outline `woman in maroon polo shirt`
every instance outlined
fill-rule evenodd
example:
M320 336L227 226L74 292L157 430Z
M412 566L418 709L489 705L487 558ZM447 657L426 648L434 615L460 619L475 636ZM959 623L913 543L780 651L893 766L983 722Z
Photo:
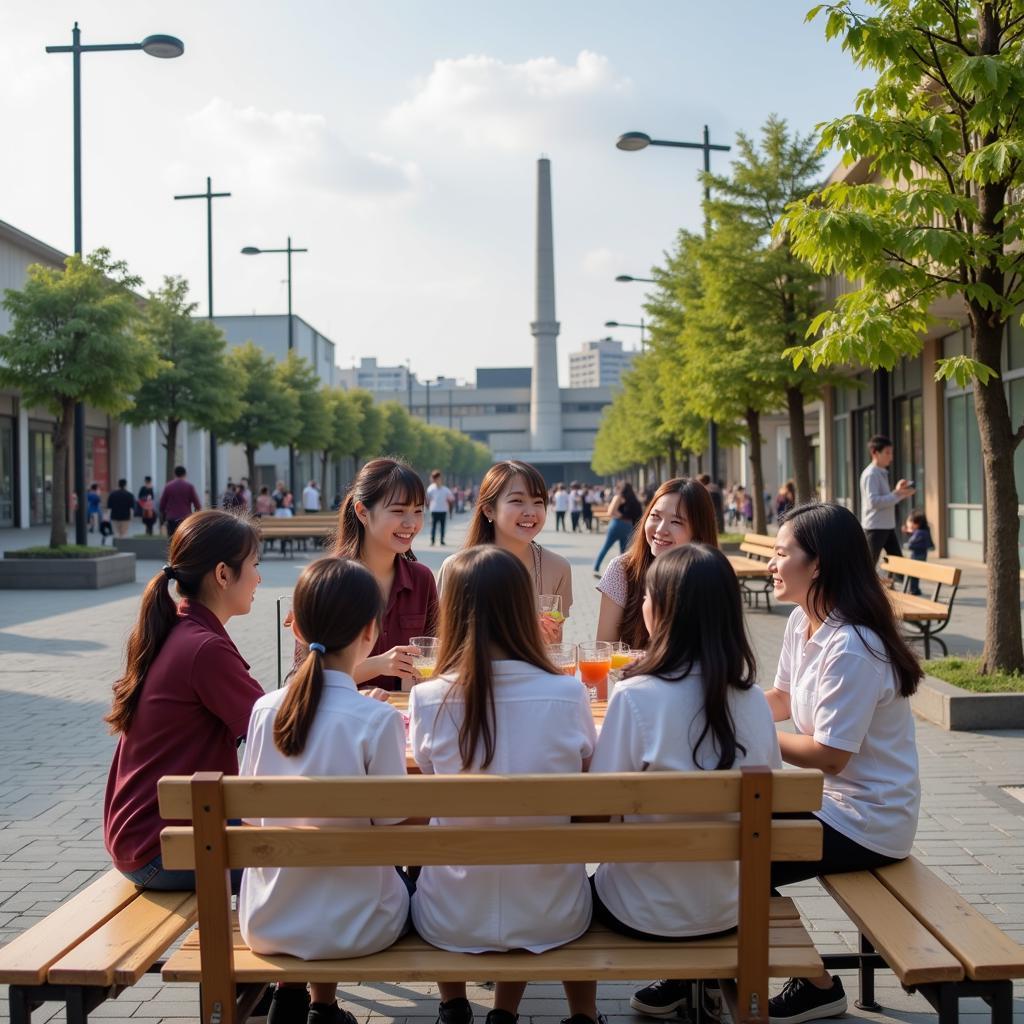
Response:
M258 571L260 544L256 528L246 519L219 509L195 512L181 523L170 542L169 561L145 589L136 626L128 640L125 672L114 685L113 707L105 720L119 739L108 777L104 805L104 839L115 866L131 880L148 889L194 889L194 872L163 869L159 835L164 823L158 810L157 783L163 775L189 775L197 771L238 772L236 742L245 736L252 707L264 692L223 627L232 616L249 613L261 577ZM182 600L176 605L169 590L173 581Z
M381 631L369 658L356 667L353 677L360 688L375 687L391 691L400 689L403 680L418 681L412 662L417 649L409 645L410 637L431 635L437 620L437 589L431 569L416 560L410 546L424 524L425 491L421 479L408 465L394 459L380 458L368 462L359 472L339 512L339 532L333 554L360 561L373 573L382 589L386 605Z

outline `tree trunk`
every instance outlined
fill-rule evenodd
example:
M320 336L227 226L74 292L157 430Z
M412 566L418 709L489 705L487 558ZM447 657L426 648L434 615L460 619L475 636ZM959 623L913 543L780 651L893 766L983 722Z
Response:
M674 442L670 442L668 452L668 470L669 478L676 478L678 467L678 455L677 448Z
M67 544L68 493L67 482L69 455L71 448L75 404L73 400L64 400L55 429L53 463L53 481L51 497L51 524L50 547L58 547Z
M250 489L256 480L255 463L255 456L257 447L253 445L246 445L245 450L247 465L247 471Z
M176 463L176 445L177 433L180 419L169 418L164 426L165 440L165 480L170 481L174 479L174 470ZM216 508L216 503L211 499L211 505Z
M798 505L812 501L814 497L810 477L810 447L807 441L805 430L804 397L802 388L790 386L786 390L787 404L789 417L790 435L796 499Z
M750 444L750 459L752 471L752 484L750 488L754 520L753 525L755 533L763 535L767 533L764 496L764 482L762 440L760 426L759 411L749 407L745 412Z

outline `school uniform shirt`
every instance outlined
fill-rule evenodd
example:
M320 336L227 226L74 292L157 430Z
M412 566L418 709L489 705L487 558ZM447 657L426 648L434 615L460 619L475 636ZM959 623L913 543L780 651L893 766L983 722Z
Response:
M584 863L578 865L424 866L412 902L413 921L419 934L433 945L451 951L472 953L520 948L539 953L575 939L589 927L592 905ZM507 660L494 662L495 752L487 769L479 767L484 755L481 743L469 772L492 774L573 773L582 771L584 761L593 754L596 733L586 691L575 678L548 674L525 662ZM424 774L458 774L464 771L457 738L464 708L459 686L444 677L416 685L410 693L410 739L415 760ZM513 823L568 823L569 817L433 819L432 824L460 824L476 828Z
M380 633L370 656L382 654L397 646L407 645L413 636L431 636L436 627L438 618L438 599L437 588L432 571L425 564L396 556L394 578L385 609ZM375 687L395 691L401 689L401 680L395 677L381 675L359 684L364 687Z
M822 809L816 815L857 844L886 857L903 858L910 854L917 826L920 801L920 787L914 723L909 699L900 696L897 676L876 633L829 618L807 639L808 618L800 607L790 613L774 686L789 695L793 725L800 734L812 736L818 743L853 754L839 775L825 775Z
M177 608L178 619L145 676L132 722L126 732L120 735L108 776L104 802L104 841L115 866L123 872L132 872L150 863L160 852L159 834L165 824L157 805L157 782L163 775L189 775L198 771L220 771L227 775L238 774L237 740L245 735L252 707L264 692L216 616L201 603L184 599Z
M619 683L611 697L590 772L692 771L715 769L719 755L711 737L704 738L695 761L693 747L704 725L703 688L699 672L695 671L677 682L650 676L638 676ZM594 884L603 903L620 922L651 935L682 937L708 934L733 928L738 924L738 864L734 862L663 863L616 863L599 865ZM763 691L755 685L746 691L729 690L728 701L737 739L746 752L738 750L734 768L750 765L782 766L774 720ZM684 815L625 816L626 821L664 822L686 820Z
M408 890L392 865L373 867L291 868L259 867L244 870L239 899L239 923L243 938L256 953L292 955L304 959L356 957L382 950L400 938L408 918ZM288 758L273 743L275 717L288 692L287 687L261 697L253 710L240 772L252 776L396 776L405 774L405 729L401 714L394 707L360 694L352 678L343 672L326 670L321 698L302 753ZM308 826L366 826L371 819L250 819L254 825ZM373 819L372 825L394 825L397 819Z

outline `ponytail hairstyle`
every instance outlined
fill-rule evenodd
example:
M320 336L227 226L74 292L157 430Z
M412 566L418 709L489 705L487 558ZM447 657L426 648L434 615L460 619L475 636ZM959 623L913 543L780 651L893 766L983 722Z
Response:
M338 531L332 552L338 558L361 559L365 540L365 528L357 516L355 505L360 502L369 509L394 503L425 506L426 502L425 490L421 479L407 463L397 459L381 457L367 462L358 473L339 510ZM411 561L417 561L411 549L402 556Z
M666 495L676 495L680 512L685 515L691 534L690 543L698 543L718 548L717 524L713 502L705 486L695 479L682 477L668 480L658 488L633 533L633 539L625 556L624 565L627 582L627 595L620 628L620 638L634 649L646 648L649 637L643 618L642 609L649 567L655 559L645 534L647 520L658 501Z
M523 661L547 673L558 674L547 655L540 630L533 585L521 560L492 544L463 549L446 560L446 581L441 597L437 675L452 673L457 679L446 695L445 702L457 688L465 708L459 731L459 749L464 770L471 767L480 746L484 747L480 768L486 769L494 758L496 730L493 700L494 657Z
M732 769L738 754L747 753L737 738L728 699L730 690L746 691L756 684L756 664L744 624L741 595L736 575L725 555L714 546L694 543L680 546L656 558L646 576L655 627L644 659L624 671L624 676L652 675L668 682L678 683L696 669L703 692L703 724L693 746L694 763L718 769ZM710 740L713 761L697 755L706 740Z
M284 756L296 756L303 751L322 695L324 681L323 656L350 647L369 623L375 623L378 631L385 606L381 589L372 573L360 563L351 559L324 557L310 564L302 573L295 587L292 606L296 630L305 641L308 653L288 684L287 693L276 714L273 733L275 745Z
M190 599L198 598L203 580L223 561L237 577L245 560L260 551L260 535L255 522L241 515L217 509L196 511L181 522L170 541L167 565L150 581L144 592L137 621L127 643L125 673L114 683L112 709L104 719L114 734L127 732L135 715L145 676L178 619L177 605L170 592L171 581L176 582L179 596Z
M481 482L473 509L473 515L462 547L468 548L483 544L493 544L495 540L495 529L484 506L491 506L490 518L493 519L493 507L504 493L511 488L514 481L519 478L523 490L531 498L541 498L547 507L549 500L548 488L542 475L533 465L519 460L505 460L490 467Z
M822 623L830 617L841 623L872 631L881 642L884 654L879 656L871 643L865 643L872 654L890 662L896 674L900 696L909 697L915 693L923 674L919 661L900 632L892 605L882 586L874 564L863 528L854 514L844 507L828 503L815 502L795 507L782 518L781 523L790 527L795 541L808 557L818 561L818 573L811 583L807 598L808 606ZM881 442L889 443L885 437L875 437L870 443Z

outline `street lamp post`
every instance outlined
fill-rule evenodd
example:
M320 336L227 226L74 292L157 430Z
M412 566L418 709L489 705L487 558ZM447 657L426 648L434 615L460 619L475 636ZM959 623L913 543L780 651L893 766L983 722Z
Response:
M646 324L644 318L640 318L639 324L621 322L610 320L605 322L604 326L610 328L634 328L640 330L641 350L645 349L646 344L645 339Z
M307 248L297 248L292 246L291 237L288 235L286 248L263 249L252 246L243 247L241 253L247 255L255 255L273 253L287 253L287 304L288 326L288 349L290 353L294 348L294 328L292 310L292 253L308 252ZM295 457L294 444L289 444L289 487L294 497L295 489Z
M705 174L710 173L710 151L730 152L730 146L710 143L708 126L704 125L701 143L654 139L642 132L631 131L620 136L616 143L617 148L624 151L638 151L651 146L661 146L675 148L698 149L703 151L703 167ZM718 434L716 421L711 420L708 427L710 475L715 483L718 479ZM704 191L705 202L710 199L710 187L705 178ZM705 215L705 234L708 233L709 224Z
M70 46L45 46L46 53L71 53L73 62L73 188L74 252L81 257L83 253L82 224L81 96L81 54L91 52L142 51L153 57L167 59L179 57L184 51L184 44L175 37L167 35L151 35L136 43L82 45L79 26L76 20L72 30L72 42ZM87 525L85 491L85 412L83 402L75 405L74 436L74 490L76 497L75 530L77 545L87 544ZM66 515L66 510L61 510L60 515Z
M216 198L228 197L232 194L228 192L213 193L211 183L211 177L207 177L205 193L174 195L175 200L205 199L207 207L208 291L208 317L212 323L214 314L213 291L213 246L212 223L212 200ZM217 442L213 428L209 432L210 486L210 507L218 507L217 452Z

